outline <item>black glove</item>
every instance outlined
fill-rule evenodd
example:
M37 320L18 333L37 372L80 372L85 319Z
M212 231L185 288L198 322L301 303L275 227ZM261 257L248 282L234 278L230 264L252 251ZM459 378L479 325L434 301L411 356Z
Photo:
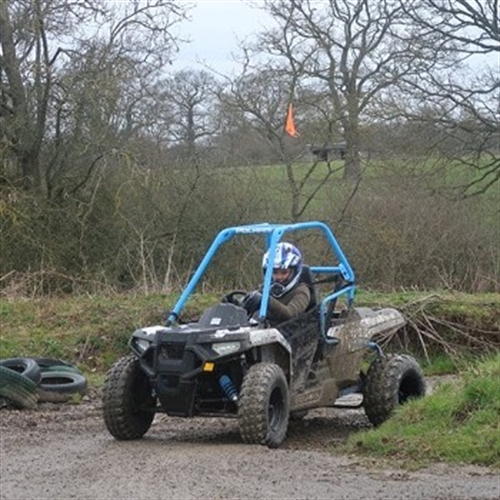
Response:
M256 312L260 307L262 298L262 294L257 291L253 291L245 296L242 302L242 306L247 310L250 315Z
M271 295L276 298L280 298L284 293L285 291L285 287L283 284L279 283L272 283L270 290Z

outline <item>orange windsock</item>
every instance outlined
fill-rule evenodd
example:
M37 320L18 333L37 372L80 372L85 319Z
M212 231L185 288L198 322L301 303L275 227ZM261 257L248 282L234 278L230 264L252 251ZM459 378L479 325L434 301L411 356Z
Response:
M286 117L285 126L285 132L289 135L293 137L297 137L300 135L299 134L296 129L294 119L294 114L293 105L291 102L288 106Z

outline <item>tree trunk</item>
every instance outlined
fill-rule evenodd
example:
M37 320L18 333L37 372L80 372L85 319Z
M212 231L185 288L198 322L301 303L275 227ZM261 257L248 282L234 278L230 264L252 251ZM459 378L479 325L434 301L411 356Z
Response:
M343 179L357 182L361 177L360 144L359 143L359 125L357 115L357 113L351 111L347 118L344 133L346 148L344 170Z
M5 73L8 82L11 108L8 117L7 136L12 144L23 181L23 186L27 189L39 188L41 179L39 168L39 147L35 138L34 124L30 118L27 100L18 58L16 52L11 23L6 1L0 0L0 44L3 52L2 63L2 69Z

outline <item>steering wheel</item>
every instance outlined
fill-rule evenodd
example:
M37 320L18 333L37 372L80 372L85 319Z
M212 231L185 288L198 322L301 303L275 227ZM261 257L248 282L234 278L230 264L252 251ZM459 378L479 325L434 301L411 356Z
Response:
M241 306L244 298L247 294L247 292L245 291L240 290L236 290L231 292L224 296L221 300L222 303L229 303L237 306Z

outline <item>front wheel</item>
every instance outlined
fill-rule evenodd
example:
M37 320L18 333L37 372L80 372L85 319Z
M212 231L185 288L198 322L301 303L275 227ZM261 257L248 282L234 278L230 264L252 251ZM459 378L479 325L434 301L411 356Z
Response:
M118 440L129 440L141 438L149 429L154 418L154 409L156 401L153 396L148 377L140 368L137 359L131 355L121 359L111 368L106 377L103 387L103 409L104 419L107 429Z
M272 448L277 448L285 438L288 426L289 414L289 392L287 380L281 368L277 364L259 363L251 367L245 376L242 384L238 412L238 419L241 435L244 442L251 444L262 444Z
M367 373L363 394L363 403L366 414L369 420L374 426L378 426L388 419L395 408L413 398L424 397L426 390L425 380L421 368L413 357L406 355L397 355L391 354L376 359L371 365Z

